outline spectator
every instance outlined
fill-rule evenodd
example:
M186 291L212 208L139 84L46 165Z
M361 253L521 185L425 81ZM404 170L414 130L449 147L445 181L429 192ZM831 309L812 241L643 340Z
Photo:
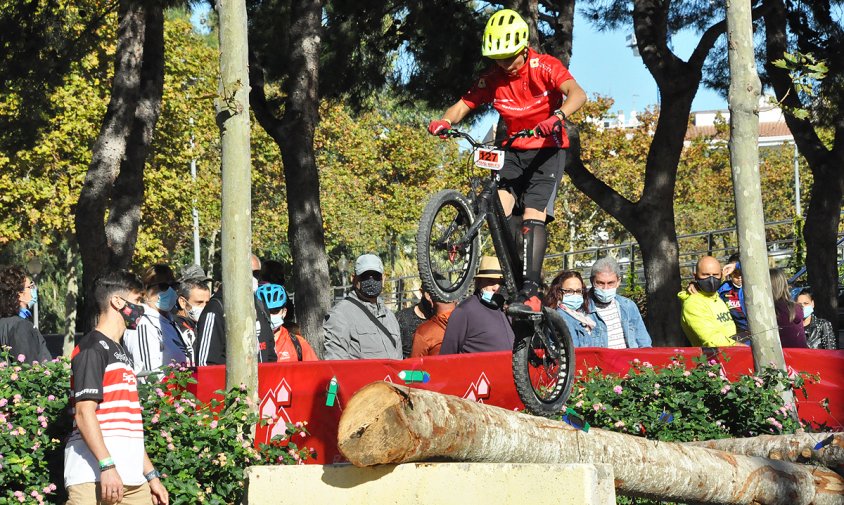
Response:
M439 355L447 325L451 315L456 306L456 302L435 302L431 300L432 307L434 314L431 318L421 324L414 333L412 339L413 344L410 357L418 357Z
M721 277L726 277L718 290L718 294L725 302L729 308L731 316L736 326L737 332L744 332L748 330L747 318L745 308L743 285L741 267L739 260L739 254L735 253L728 258L726 267ZM731 272L728 275L724 272Z
M733 337L736 333L736 327L727 304L717 293L724 275L718 260L711 256L702 256L696 265L694 286L687 290L682 291L677 295L683 303L682 308L681 325L686 336L694 346L707 347L724 347L738 345Z
M769 271L780 340L783 348L808 348L807 342L803 320L804 322L803 306L792 301L789 295L789 288L786 275L781 269L773 268Z
M804 317L803 322L807 344L811 348L818 349L837 350L837 340L831 322L814 315L814 301L811 289L805 288L798 293L796 300L797 304L802 307Z
M344 299L335 304L326 316L323 326L325 341L325 359L333 360L344 359L402 359L402 354L399 324L394 314L386 308L380 295L383 287L383 265L379 257L373 254L365 254L358 257L355 263L355 274L352 279L353 291Z
M440 355L513 350L514 334L510 323L503 311L504 299L499 291L504 281L499 261L496 257L484 256L481 260L478 272L475 276L475 290L472 296L458 304L451 314L445 332L440 353Z
M133 361L135 373L157 370L171 362L180 363L192 362L192 351L177 328L170 311L174 308L177 299L175 274L168 265L158 264L148 268L143 277L144 289L143 315L139 320L136 328L126 332L123 339L126 349Z
M587 302L587 312L596 324L589 341L589 346L616 349L652 347L652 341L643 321L637 305L631 300L616 293L621 281L620 269L615 259L608 256L596 261L592 266L590 276L591 287Z
M195 361L198 366L215 365L226 365L226 334L223 301L224 289L222 285L210 298L197 323L197 337L194 343L194 351ZM253 254L251 259L253 298L256 319L255 324L258 362L277 362L277 356L275 352L273 334L270 322L271 318L264 305L254 294L258 287L258 275L260 271L260 260Z
M430 294L420 287L419 292L420 297L418 303L410 307L400 310L395 314L399 324L401 335L403 357L406 358L411 355L411 351L414 344L414 334L420 325L434 316L433 302Z
M560 313L566 323L574 345L578 347L585 347L593 345L592 339L594 330L597 324L594 319L589 316L585 296L586 290L584 282L579 272L568 270L562 272L555 277L552 282L545 300L545 305L555 309Z
M127 328L134 328L144 311L139 303L142 285L137 277L124 271L109 274L95 281L94 296L99 316L95 329L82 338L73 351L71 361L71 403L73 407L73 429L65 447L64 458L64 483L69 496L68 504L120 503L168 505L169 496L145 450L142 411L136 386L137 382L131 361L120 342Z
M37 289L33 281L29 278L21 267L15 266L0 267L0 354L4 351L1 347L6 346L12 347L8 351L10 360L18 361L22 355L23 362L42 361L49 361L52 357L46 345L45 339L40 332L25 315L24 311L28 311L37 300Z
M284 326L285 318L288 312L287 305L289 301L286 291L281 285L268 283L260 285L256 293L259 300L263 302L268 309L275 342L274 348L276 353L278 362L293 361L316 361L318 358L308 342L300 336L291 332Z
M259 284L265 283L281 285L286 285L283 265L281 262L273 260L268 260L263 262L260 268Z
M193 366L193 348L196 338L196 325L204 308L210 299L210 290L208 286L210 279L205 276L200 267L194 265L197 269L187 273L192 276L180 278L177 292L178 296L174 319L177 329L186 345L190 359L188 363Z

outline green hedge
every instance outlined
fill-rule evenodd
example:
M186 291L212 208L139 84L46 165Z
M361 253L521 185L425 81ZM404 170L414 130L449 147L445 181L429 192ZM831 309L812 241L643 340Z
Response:
M248 413L243 391L233 390L208 403L201 402L184 388L193 381L187 368L174 368L168 382L169 394L160 384L140 385L139 391L144 413L146 447L152 461L162 473L173 504L220 504L239 503L243 490L244 468L257 464L295 464L313 456L312 451L296 444L294 440L308 435L305 426L288 424L285 438L256 450L248 440L250 431L257 421L257 417ZM27 503L63 503L65 499L62 474L63 443L72 426L67 409L70 371L69 360L63 359L31 365L0 360L0 505Z

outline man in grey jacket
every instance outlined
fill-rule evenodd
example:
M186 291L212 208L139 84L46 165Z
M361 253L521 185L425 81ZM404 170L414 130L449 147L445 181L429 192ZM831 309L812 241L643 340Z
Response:
M380 295L383 287L383 265L379 257L373 254L364 254L357 258L355 265L355 274L352 280L354 290L347 297L336 304L326 316L323 326L325 341L325 360L353 359L402 359L402 353L399 324L393 313L387 309Z

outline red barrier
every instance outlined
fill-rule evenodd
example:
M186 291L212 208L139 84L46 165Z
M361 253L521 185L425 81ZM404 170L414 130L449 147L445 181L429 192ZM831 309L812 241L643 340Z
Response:
M511 366L511 352L443 356L402 360L321 361L316 362L259 364L259 394L263 417L279 416L280 420L288 422L307 421L311 435L296 442L301 446L313 447L318 455L314 463L329 463L343 461L336 446L337 425L344 406L355 391L372 382L383 380L404 384L397 375L403 370L421 370L430 373L430 381L424 384L414 383L413 387L441 392L510 409L523 408L514 388ZM844 352L795 349L786 349L785 354L787 363L796 370L820 374L822 383L809 386L809 400L798 397L800 418L817 422L824 422L839 429L844 428ZM682 353L689 358L701 355L701 348L658 348L617 351L600 348L579 348L576 352L578 370L596 366L609 373L626 373L635 358L657 365L667 364L672 356ZM207 401L225 384L224 366L210 366L197 369L195 393L200 400ZM725 349L731 359L722 362L730 380L753 369L752 356L748 347ZM325 405L329 383L332 377L337 377L338 387L336 402L332 408ZM275 434L273 426L257 428L257 442L266 442ZM819 404L825 398L830 400L831 413L825 412ZM285 431L283 423L275 426L281 432Z

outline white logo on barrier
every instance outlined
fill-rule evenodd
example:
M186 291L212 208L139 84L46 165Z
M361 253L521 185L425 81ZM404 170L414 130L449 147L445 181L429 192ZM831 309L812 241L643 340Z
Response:
M480 403L484 403L483 399L488 399L490 395L490 382L486 375L482 372L478 379L474 382L472 382L463 397L463 398Z
M383 379L383 380L392 384L394 382L389 374Z
M273 424L268 425L264 443L270 443L273 437L279 435L284 436L287 427L286 423L292 422L285 408L291 406L292 390L285 379L282 379L276 388L267 392L262 399L259 406L259 413L261 418L270 419L274 419Z

